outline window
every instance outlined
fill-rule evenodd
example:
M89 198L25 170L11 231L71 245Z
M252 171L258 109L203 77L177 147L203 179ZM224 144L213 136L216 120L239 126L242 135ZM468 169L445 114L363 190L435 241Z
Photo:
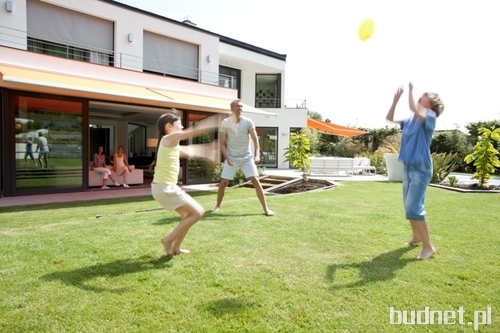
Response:
M146 156L147 152L146 141L146 127L132 124L128 123L128 156L133 158L138 157L142 157Z
M256 74L256 90L255 107L268 108L281 108L281 74Z
M54 43L34 38L28 37L28 51L60 57L99 64L106 65L113 65L113 56L109 54L84 49L68 45Z
M216 154L218 151L218 147L217 140L218 132L213 132L207 131L185 141L187 145L192 145L193 152L190 158L184 162L187 168L187 184L210 182L211 183L215 165L209 159L214 158L218 159ZM187 120L188 120L187 127L192 127L198 122L210 116L214 117L216 115L209 115L211 114L189 112ZM195 156L207 156L207 158L201 158Z
M219 66L219 86L224 86L222 87L237 89L238 91L238 98L240 98L240 91L241 85L240 87L241 77L241 71L236 69L231 68L222 66Z
M27 16L27 29L28 43L31 39L31 51L38 52L68 58L92 62L107 65L111 65L111 59L114 47L114 22L110 21L36 0L26 0Z
M277 149L278 145L277 138L278 128L272 127L257 127L256 130L259 142L261 157L261 163L257 166L262 167L277 167Z
M83 147L82 124L83 102L55 99L31 97L18 94L15 98L15 184L16 192L21 191L35 189L72 188L81 188L83 181L82 175L83 165Z

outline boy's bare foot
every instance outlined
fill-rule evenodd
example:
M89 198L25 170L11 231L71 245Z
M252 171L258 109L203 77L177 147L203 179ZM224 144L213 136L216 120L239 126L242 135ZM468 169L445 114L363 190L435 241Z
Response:
M186 249L177 249L179 250L174 250L173 252L175 255L186 254L190 253L190 251Z
M212 210L213 214L214 213L220 210L220 207L219 206L215 206Z
M423 249L417 258L417 259L422 260L428 259L434 256L436 252L436 250L433 246L431 249Z
M173 241L170 241L166 238L168 237L165 237L161 239L161 243L163 244L165 251L167 255L168 256L172 256L175 254L172 248Z
M275 214L276 213L270 210L266 210L268 211L265 211L265 215L268 216L274 216Z

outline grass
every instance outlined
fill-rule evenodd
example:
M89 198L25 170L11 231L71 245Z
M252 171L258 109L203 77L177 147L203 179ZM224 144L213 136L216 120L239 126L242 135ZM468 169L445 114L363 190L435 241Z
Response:
M253 190L244 188L228 190L221 211L215 214L207 212L203 220L192 228L183 244L192 253L167 259L158 240L177 225L179 219L175 213L164 211L149 197L4 208L0 214L0 297L0 332L473 332L473 325L389 325L389 307L399 310L455 310L465 307L464 322L473 321L474 310L492 309L492 324L480 327L481 332L499 332L497 312L500 307L500 284L498 206L500 197L494 194L464 194L429 187L427 206L431 231L438 253L434 260L416 261L419 247L404 247L410 229L404 218L401 200L401 184L345 182L342 186L328 191L267 198L277 216L264 217ZM215 203L215 191L192 194L208 211Z

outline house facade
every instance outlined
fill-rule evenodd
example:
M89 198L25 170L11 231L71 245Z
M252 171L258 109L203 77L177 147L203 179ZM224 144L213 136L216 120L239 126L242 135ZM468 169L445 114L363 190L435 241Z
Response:
M156 121L161 114L175 108L186 128L207 117L216 114L222 119L228 115L230 101L240 98L244 105L244 114L255 122L262 152L262 166L269 168L289 168L288 163L283 163L283 150L287 145L290 133L307 126L307 110L304 102L286 106L284 92L286 55L261 48L199 28L190 22L180 22L110 0L8 0L0 8L0 137L0 195L5 196L88 190L91 186L89 164L98 146L102 146L109 157L122 145L131 163L144 170L144 177L151 177L148 167L155 155ZM181 160L180 182L187 184L211 181L213 167L202 159ZM40 135L47 139L50 151L47 166L42 169L38 162L38 139ZM197 138L184 144L216 142L217 133ZM31 144L34 160L27 151Z

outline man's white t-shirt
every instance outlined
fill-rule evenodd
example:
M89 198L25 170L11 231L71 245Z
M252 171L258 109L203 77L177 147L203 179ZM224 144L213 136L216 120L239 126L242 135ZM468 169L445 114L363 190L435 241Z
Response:
M241 116L239 123L235 123L232 117L227 118L221 121L220 132L227 134L226 143L226 147L228 155L232 158L253 158L253 154L251 150L251 144L249 132L251 129L255 129L255 125L253 121L249 118Z

